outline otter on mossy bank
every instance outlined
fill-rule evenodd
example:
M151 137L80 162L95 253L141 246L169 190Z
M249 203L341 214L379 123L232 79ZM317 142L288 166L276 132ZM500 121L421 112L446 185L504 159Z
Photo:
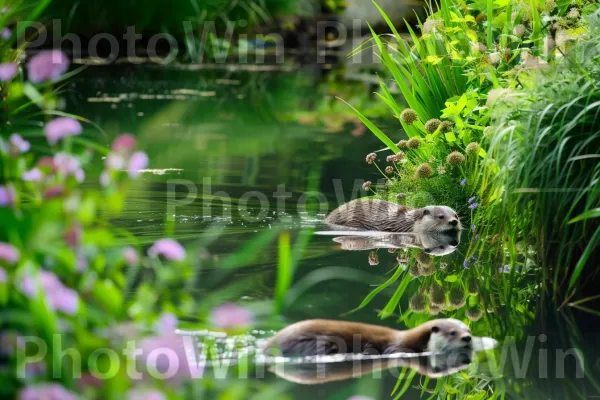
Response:
M347 229L417 233L446 231L454 229L461 230L462 226L455 211L449 207L443 206L429 206L416 209L377 199L358 199L349 202L337 208L326 217L325 222L330 226Z
M403 331L381 326L352 322L315 319L299 322L286 327L269 340L263 347L264 352L279 352L284 356L300 356L346 354L350 353L369 354L388 354L402 352L410 353L439 352L464 348L471 349L472 341L470 329L461 321L454 319L440 319L429 321L415 328Z

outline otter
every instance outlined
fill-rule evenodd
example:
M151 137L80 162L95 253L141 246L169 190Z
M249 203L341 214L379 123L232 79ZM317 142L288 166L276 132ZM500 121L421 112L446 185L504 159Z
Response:
M325 356L359 354L370 357L357 361L350 361L295 364L291 367L275 366L271 370L282 378L298 383L313 384L345 379L363 375L370 372L395 367L410 367L427 376L436 377L444 376L465 368L470 364L474 351L474 343L481 348L488 345L480 345L486 340L496 342L490 338L472 338L470 330L464 323L455 319L438 319L427 322L415 328L403 331L381 326L352 322L325 320L316 319L299 322L286 327L262 345L263 353L288 357Z
M449 230L463 230L456 212L449 207L443 206L429 206L416 209L377 199L358 199L349 202L335 209L325 218L325 223L333 227L358 230L419 233L448 231Z
M377 235L361 236L354 235L333 237L333 241L340 243L343 250L349 250L353 251L360 250L367 250L385 248L391 249L408 248L417 248L421 249L427 254L437 256L441 256L453 253L457 248L460 243L460 231L454 229L448 231L413 234L383 234L377 233Z
M438 319L426 322L412 329L402 331L382 326L353 322L315 319L298 322L283 329L265 343L263 350L267 353L279 350L282 356L303 356L357 353L362 354L388 354L401 352L412 353L434 352L445 351L461 348L471 348L471 330L461 321L454 319Z

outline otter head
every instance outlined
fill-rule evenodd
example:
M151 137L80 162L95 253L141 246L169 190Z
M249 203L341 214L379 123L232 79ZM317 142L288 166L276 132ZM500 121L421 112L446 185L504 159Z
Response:
M430 331L430 335L427 347L427 350L431 352L437 352L450 351L460 349L472 349L472 338L470 329L461 321L454 319L437 319L429 322L428 328Z
M415 221L414 230L418 232L436 232L452 230L462 230L462 226L456 212L448 206L428 206L419 210L419 219Z
M425 253L435 256L443 256L454 252L460 244L460 231L456 229L438 232L428 232L419 234L418 239Z

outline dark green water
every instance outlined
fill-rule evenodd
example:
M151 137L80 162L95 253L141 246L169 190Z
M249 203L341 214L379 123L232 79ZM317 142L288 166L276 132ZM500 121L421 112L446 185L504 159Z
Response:
M91 120L105 131L96 138L107 145L121 132L133 132L150 157L150 170L130 190L125 212L113 220L116 226L127 228L146 244L168 233L197 251L197 273L184 290L205 312L224 302L237 302L250 308L257 314L257 329L277 329L299 320L315 318L341 319L380 324L402 329L436 317L426 313L408 311L409 298L435 281L451 285L474 278L479 284L479 294L467 297L465 306L441 312L438 316L465 319L466 307L485 304L484 318L470 324L475 335L496 337L503 344L507 335L516 337L518 353L525 354L528 334L533 337L533 360L537 361L540 347L553 350L571 348L574 336L578 348L588 349L598 328L586 327L582 334L567 324L571 317L547 313L535 306L541 295L536 292L533 269L514 274L502 274L492 264L463 268L466 249L473 235L464 231L460 247L453 254L428 259L435 273L411 279L407 271L373 298L367 306L348 315L371 291L397 273L397 256L413 260L415 251L393 254L380 248L378 265L369 265L369 251L343 251L331 236L312 235L315 230L327 229L320 223L327 211L350 199L360 186L356 179L376 181L382 176L363 160L367 153L382 147L376 138L362 129L333 96L338 95L380 116L382 107L371 103L373 87L360 82L350 82L332 72L328 74L309 68L291 71L186 71L121 66L108 69L89 69L77 78L67 92L68 110ZM314 386L297 385L267 373L264 379L215 379L210 389L194 394L195 398L292 398L345 399L358 393L377 399L389 398L397 378L385 372L381 378L371 376ZM489 398L488 385L492 380L498 396L533 398L564 398L567 389L574 387L584 393L590 393L587 379L541 377L536 363L519 379L510 366L500 374L490 374L484 358L479 369L458 374L445 381L449 397L470 394L472 399ZM288 231L296 264L282 312L277 314L273 301L277 276L278 236ZM426 379L417 375L404 398L430 397L435 384L430 383L426 392L420 386ZM396 141L403 136L391 117L382 121L384 131ZM297 207L305 193L321 192L323 207L311 200L305 208ZM399 306L382 322L378 314L392 298L399 296ZM277 190L282 184L289 196L278 206ZM254 192L246 201L248 214L239 211L240 200ZM597 358L592 351L586 361L595 372ZM568 364L566 376L573 375L574 365ZM537 338L540 333L551 338L543 343ZM408 284L401 293L398 289L404 278ZM189 323L203 316L188 315Z

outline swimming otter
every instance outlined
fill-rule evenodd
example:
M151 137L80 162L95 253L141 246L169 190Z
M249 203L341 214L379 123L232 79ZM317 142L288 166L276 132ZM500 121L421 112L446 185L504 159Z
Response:
M362 354L388 354L401 352L412 353L434 352L445 351L461 348L471 348L471 333L469 328L459 320L453 319L438 319L426 322L415 328L403 331L381 326L352 322L316 319L298 322L283 329L267 341L263 347L264 353L273 353L278 349L282 356L303 356L357 353Z
M334 237L333 241L340 243L343 250L367 250L385 248L391 249L408 248L417 248L421 249L427 254L437 256L441 256L449 254L455 251L460 243L460 231L455 229L447 231L412 234L381 234L365 236L354 235Z
M337 208L326 217L325 221L329 226L348 229L414 233L437 232L451 230L461 230L462 226L455 211L445 206L428 206L423 208L415 209L381 200L373 199L358 199L349 202Z

